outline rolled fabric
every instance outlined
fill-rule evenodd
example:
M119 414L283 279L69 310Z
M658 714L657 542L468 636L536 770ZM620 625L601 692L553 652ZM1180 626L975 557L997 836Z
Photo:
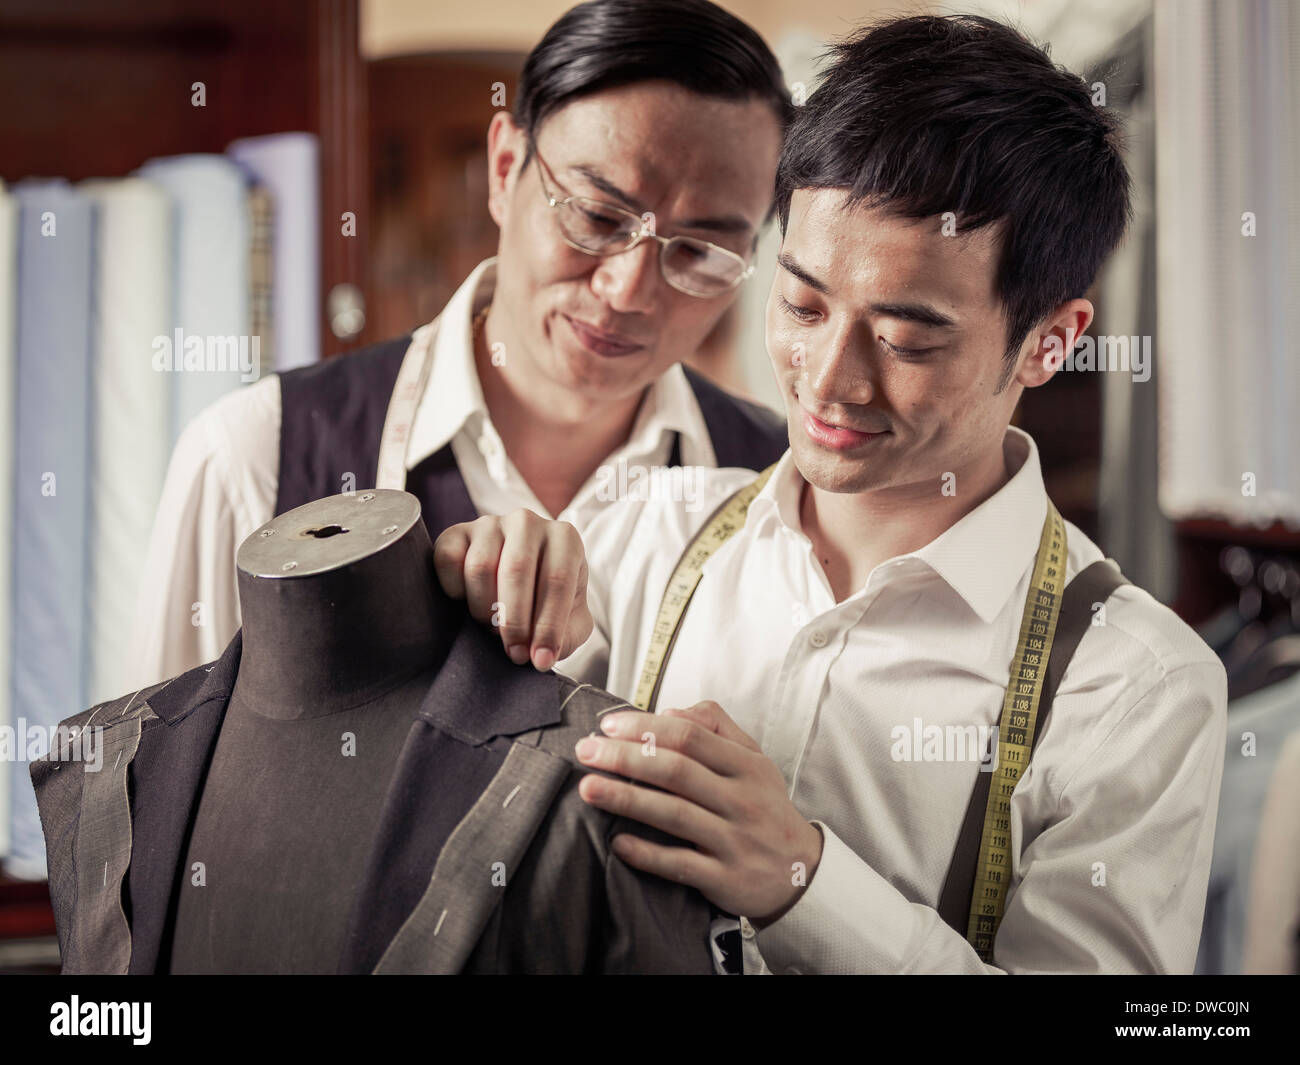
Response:
M228 146L226 154L246 168L255 179L270 190L275 204L272 243L274 355L274 370L282 371L320 360L320 192L318 139L310 133L286 133L235 140Z
M170 342L154 353L156 363L169 366L173 403L169 434L169 450L186 424L216 399L258 375L256 345L251 342L249 267L251 230L245 173L225 156L197 154L149 160L136 173L170 192L175 205L174 226L173 330Z
M88 705L114 698L123 693L134 605L170 451L171 378L152 366L155 340L172 332L172 201L167 191L141 178L83 181L76 188L96 204L94 288L92 304L92 450L90 488Z
M19 208L17 295L13 609L13 711L21 759L11 777L12 837L6 872L35 879L45 877L45 846L26 762L46 750L40 734L86 706L85 678L90 394L90 318L94 219L93 204L62 180L30 180L13 186Z
M12 605L14 490L16 301L16 266L18 226L18 203L0 180L0 727L13 727L12 702ZM10 844L10 792L13 760L0 758L0 858L8 856Z

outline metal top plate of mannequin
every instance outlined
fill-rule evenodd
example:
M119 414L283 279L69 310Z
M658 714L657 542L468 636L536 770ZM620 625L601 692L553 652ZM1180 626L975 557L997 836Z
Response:
M420 501L411 493L389 489L372 489L325 497L305 504L276 517L249 535L237 550L237 568L252 576L266 578L296 578L316 575L351 565L401 539L421 518Z

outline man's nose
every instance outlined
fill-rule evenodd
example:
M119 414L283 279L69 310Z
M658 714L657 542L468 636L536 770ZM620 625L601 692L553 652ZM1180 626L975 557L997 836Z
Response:
M660 281L658 260L659 244L652 239L646 239L630 250L603 258L592 275L592 290L614 310L620 313L649 313L654 311Z
M854 341L852 329L846 328L837 331L819 343L811 344L803 354L800 377L808 395L827 405L836 404L864 405L871 402L876 389L869 358Z

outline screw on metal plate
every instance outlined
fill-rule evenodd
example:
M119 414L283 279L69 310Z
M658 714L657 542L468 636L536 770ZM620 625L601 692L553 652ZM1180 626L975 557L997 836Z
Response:
M391 534L397 531L398 527L397 525L391 525L386 527L381 531L386 535Z
M290 561L283 564L282 569L284 571L290 571L296 568L298 564L296 561Z
M375 497L373 493L363 493L358 498L360 502L367 502L373 500Z
M275 528L262 530L260 534L262 538L269 538L275 534Z

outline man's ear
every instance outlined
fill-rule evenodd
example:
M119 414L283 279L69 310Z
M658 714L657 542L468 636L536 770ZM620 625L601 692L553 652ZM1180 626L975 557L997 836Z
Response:
M1064 364L1066 358L1090 325L1094 315L1093 305L1086 299L1078 298L1064 302L1046 316L1034 329L1026 341L1015 378L1024 388L1037 387L1047 382Z
M526 154L527 136L515 123L510 113L505 110L498 110L490 122L487 139L489 194L488 206L492 217L499 227L503 226L508 213L510 196Z

